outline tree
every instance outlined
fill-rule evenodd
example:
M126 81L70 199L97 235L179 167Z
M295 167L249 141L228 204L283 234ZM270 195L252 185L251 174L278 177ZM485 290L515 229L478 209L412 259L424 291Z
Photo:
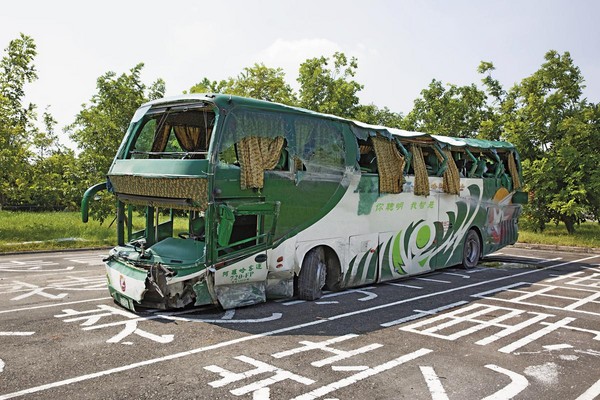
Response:
M218 82L209 80L208 78L204 77L200 82L191 87L189 93L225 93L234 94L227 92L232 84L227 80L222 80ZM229 78L230 82L233 78ZM184 93L188 93L185 90Z
M26 194L27 180L30 172L28 161L30 154L29 148L30 136L35 118L35 105L23 105L24 86L38 78L33 62L36 55L36 45L31 37L21 34L19 38L12 40L5 50L5 54L0 62L0 169L3 177L0 183L0 208L7 203L18 203L24 201Z
M322 113L331 114L347 118L354 118L359 104L358 93L364 86L353 80L358 66L357 59L353 57L349 60L344 53L336 52L331 59L323 57L309 59L300 65L298 81L300 85L299 96L299 106ZM333 63L331 69L329 63Z
M524 178L531 192L531 202L526 208L525 220L535 229L542 230L548 221L563 222L571 235L574 231L576 224L584 219L589 212L598 215L598 200L600 177L597 171L600 159L596 151L600 133L598 107L581 98L584 81L579 69L574 64L568 51L561 55L552 50L545 54L545 61L537 71L514 86L507 94L502 106L505 136L517 146L523 158L527 160L524 164Z
M203 78L201 82L193 86L190 90L191 93L203 93L208 92L229 94L282 103L290 105L294 105L298 102L290 85L286 83L284 71L280 68L270 68L261 63L257 63L250 67L246 67L237 77L219 81L211 81L207 78Z
M290 105L294 105L297 101L290 85L285 82L285 74L281 68L269 68L262 64L257 64L250 68L244 68L244 70L232 83L231 89L233 94L264 100L278 102Z
M503 112L506 116L504 126L505 131L509 139L517 145L525 158L534 159L542 157L551 147L562 139L563 132L560 126L561 122L580 113L584 104L581 98L583 87L583 78L578 67L574 65L569 53L565 52L561 57L556 51L550 50L544 57L546 61L540 69L514 86L508 93L503 105Z
M445 85L440 81L434 79L427 88L421 91L421 97L414 100L414 108L408 113L403 122L404 129L444 135L462 137L477 137L482 127L490 118L490 113L487 104L487 95L474 84L463 86L459 86L452 84Z
M131 119L137 108L144 102L164 96L165 82L160 78L148 88L140 79L140 74L143 68L143 63L139 63L127 73L118 76L115 72L108 72L97 79L97 93L92 96L89 105L84 104L75 119L74 123L67 127L71 139L76 142L81 152L79 156L79 165L84 182L87 186L103 181L112 161L127 130ZM103 220L111 211L114 205L106 201L102 207L95 207L93 217Z
M387 107L380 108L372 104L367 105L360 105L356 107L353 118L359 121L370 124L394 128L403 128L403 115L392 111Z

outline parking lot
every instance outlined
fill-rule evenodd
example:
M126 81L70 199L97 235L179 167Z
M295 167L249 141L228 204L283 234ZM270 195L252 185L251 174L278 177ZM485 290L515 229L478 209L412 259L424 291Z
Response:
M488 257L474 270L451 268L413 278L327 294L319 301L309 302L291 299L228 311L209 307L170 312L147 310L135 315L114 303L106 290L102 251L71 252L0 256L0 399L18 398L53 399L111 399L134 398L188 399L203 398L276 399L517 399L594 399L600 395L600 254L548 251L510 248Z

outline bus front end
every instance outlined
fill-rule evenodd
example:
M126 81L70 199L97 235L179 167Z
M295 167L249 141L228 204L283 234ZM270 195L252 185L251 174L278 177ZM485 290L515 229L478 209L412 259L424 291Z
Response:
M121 240L118 246L111 250L106 262L108 285L111 296L124 307L133 310L136 305L161 309L180 308L196 302L197 290L205 294L203 304L211 303L212 299L207 291L206 268L205 212L206 208L206 196L207 178L175 176L155 176L148 172L140 175L119 174L124 166L117 162L109 175L109 184L118 198L118 216L120 236L127 237L127 241ZM142 221L140 230L135 230L135 218ZM177 169L178 163L171 163L172 169ZM131 167L130 162L124 162L127 168ZM197 162L199 171L203 163ZM161 169L165 170L167 166L163 165Z
M135 114L125 137L107 175L107 184L93 186L86 193L82 202L83 220L87 221L88 203L98 190L105 189L117 196L117 245L105 260L109 292L116 302L133 311L139 306L160 309L180 308L193 304L198 305L216 303L216 297L207 276L207 259L206 242L210 154L209 149L217 115L216 108L208 99L182 97L175 100L163 100L144 104Z

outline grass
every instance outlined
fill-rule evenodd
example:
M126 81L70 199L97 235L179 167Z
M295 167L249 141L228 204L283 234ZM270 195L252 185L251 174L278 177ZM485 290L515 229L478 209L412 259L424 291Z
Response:
M552 224L548 224L543 232L536 232L524 230L520 230L519 237L519 242L524 243L541 244L567 246L600 248L600 224L596 222L585 222L575 227L576 231L574 235L568 235L565 227L563 223L556 225Z
M116 229L114 225L109 227L110 221L106 221L101 225L96 221L91 220L86 225L81 220L80 214L76 212L18 212L0 211L0 252L43 250L53 250L96 247L110 247L116 243Z
M86 224L81 222L80 214L76 212L40 212L42 213L0 211L0 253L20 251L49 250L102 247L113 247L116 242L116 229L114 225L110 226L110 220L105 221L102 225L97 221L91 220ZM524 243L600 248L600 223L586 222L576 227L576 235L568 235L564 225L548 225L544 232L540 233L524 230L520 231L519 242ZM185 222L181 219L176 219L177 230L184 231Z

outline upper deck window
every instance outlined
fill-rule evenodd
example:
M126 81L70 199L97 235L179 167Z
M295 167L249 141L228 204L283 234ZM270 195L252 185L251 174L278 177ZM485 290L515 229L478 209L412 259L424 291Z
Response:
M135 134L135 138L129 149L129 158L141 159L152 158L206 158L215 121L215 116L213 110L198 108L180 108L176 109L168 109L155 112L150 111L143 119Z

